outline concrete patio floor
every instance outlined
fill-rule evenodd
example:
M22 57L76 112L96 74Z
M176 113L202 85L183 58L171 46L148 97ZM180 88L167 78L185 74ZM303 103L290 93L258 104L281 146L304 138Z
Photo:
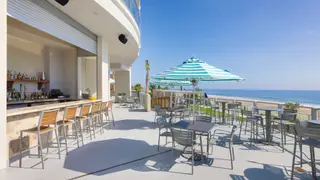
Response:
M211 166L198 162L195 166L193 175L190 175L191 171L191 165L183 158L179 157L178 152L172 153L170 143L165 147L161 147L160 152L157 151L158 128L152 123L154 119L154 112L143 112L115 105L114 110L116 121L116 127L105 131L101 136L99 132L96 138L91 141L87 138L84 146L77 148L75 142L70 142L69 154L66 156L63 150L61 160L56 154L56 149L50 149L51 153L45 163L45 169L41 169L40 159L36 157L23 159L23 168L18 168L18 161L12 162L9 168L0 171L0 180L14 180L29 179L27 180L60 179L137 179L141 180L158 179L231 179L235 180L254 179L265 180L289 179L291 174L292 154L288 152L293 150L292 139L288 138L287 151L283 153L280 147L261 144L254 144L250 146L246 142L234 145L235 153L234 170L230 169L229 153L228 148L218 146L214 146L212 155L208 156L214 161ZM312 179L309 172L304 173L295 173L295 179ZM229 126L218 126L216 127L228 130ZM304 165L303 169L310 171L309 165ZM316 156L320 157L320 151L316 150ZM304 152L309 152L308 148L304 147ZM247 136L241 136L242 139L247 139ZM163 138L161 144L166 143ZM238 135L239 131L235 133Z

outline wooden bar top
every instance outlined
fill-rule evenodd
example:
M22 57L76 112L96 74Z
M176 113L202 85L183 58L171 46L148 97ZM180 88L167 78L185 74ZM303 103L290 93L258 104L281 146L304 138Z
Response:
M100 100L80 100L76 101L60 103L51 104L43 105L28 107L23 108L19 108L7 110L7 117L21 115L26 114L39 112L48 110L60 108L64 108L70 106L77 106L88 103L92 103L102 101Z

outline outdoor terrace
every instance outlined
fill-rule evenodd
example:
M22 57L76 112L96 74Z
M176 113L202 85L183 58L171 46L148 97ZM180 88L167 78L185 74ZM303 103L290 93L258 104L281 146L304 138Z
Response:
M66 157L64 150L61 160L56 154L56 149L50 149L51 154L45 162L45 169L41 168L40 158L35 157L23 159L23 168L19 168L18 161L12 160L10 167L4 170L0 171L0 179L12 180L19 179L131 179L147 180L152 179L230 179L236 180L249 179L269 180L284 179L290 178L291 172L293 142L293 138L287 137L286 151L283 153L281 147L262 144L253 144L251 147L247 141L249 133L242 135L239 141L239 127L235 134L234 141L235 154L234 169L230 170L229 150L225 147L223 143L219 143L213 147L213 154L208 156L212 161L211 165L203 164L199 162L195 163L194 173L192 176L190 162L186 163L186 159L180 157L177 152L173 155L171 148L171 143L164 146L165 139L161 140L162 147L157 152L158 129L154 122L155 112L144 112L140 109L131 109L127 107L120 107L118 103L113 108L116 121L114 129L107 128L103 134L97 133L97 137L92 141L88 138L85 139L85 145L77 149L75 142L69 141L69 153ZM305 173L295 173L295 178L300 179L312 179L309 166L304 164ZM217 125L215 128L230 130L231 127L227 125ZM308 147L304 147L304 152L309 156L308 151ZM316 156L319 160L320 151L316 150ZM219 140L223 140L222 136ZM197 147L197 151L201 148Z

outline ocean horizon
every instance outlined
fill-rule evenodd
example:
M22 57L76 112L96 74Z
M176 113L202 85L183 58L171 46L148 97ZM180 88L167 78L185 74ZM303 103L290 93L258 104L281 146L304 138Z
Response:
M225 96L232 97L236 97L252 99L263 100L271 101L288 102L297 102L301 104L320 105L320 90L254 90L234 89L201 89L209 95Z

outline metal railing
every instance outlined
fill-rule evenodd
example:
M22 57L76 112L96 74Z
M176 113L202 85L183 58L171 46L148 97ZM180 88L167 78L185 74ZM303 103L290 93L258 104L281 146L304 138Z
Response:
M122 0L122 2L126 5L128 9L131 13L135 20L139 27L140 23L140 10L138 5L136 1L138 0Z
M261 100L249 99L235 97L217 96L212 96L207 99L213 100L213 102L217 100L226 100L232 102L241 102L243 107L250 109L253 105L253 103L256 103L258 107L259 106L271 108L277 108L284 105L286 103L282 102L265 101ZM180 97L178 96L183 97L187 99L190 98L192 103L192 92L188 91L184 91L164 90L156 90L153 92L153 96L152 100L159 99L165 99L166 103L165 101L166 106L169 106L166 104L170 104L170 96L175 97L172 99L174 103L174 98ZM320 119L320 106L314 106L306 105L302 104L298 110L298 112L297 119L302 120L316 120ZM203 92L196 92L196 103L198 99L204 99L203 94ZM278 116L277 112L273 112L272 116ZM204 110L204 107L200 108ZM206 110L209 107L205 107Z

